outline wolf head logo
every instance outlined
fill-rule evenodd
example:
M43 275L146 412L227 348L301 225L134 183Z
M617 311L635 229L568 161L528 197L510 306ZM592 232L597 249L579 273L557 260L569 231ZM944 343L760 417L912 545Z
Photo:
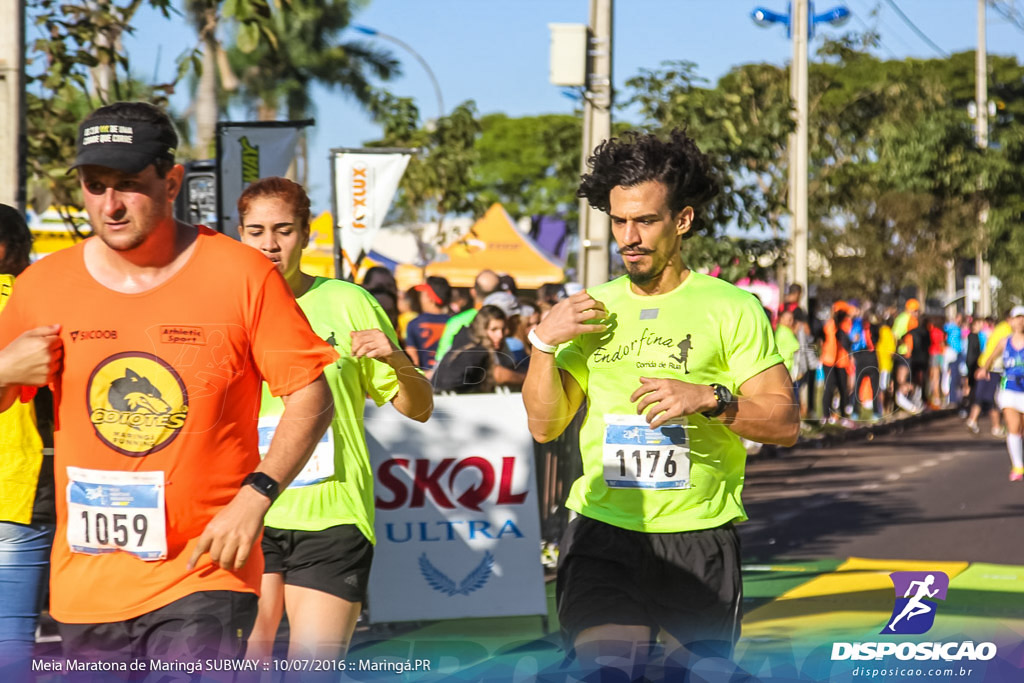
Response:
M149 380L127 367L124 376L113 381L108 394L108 399L111 407L119 411L161 415L171 412L171 407L162 397L160 392Z

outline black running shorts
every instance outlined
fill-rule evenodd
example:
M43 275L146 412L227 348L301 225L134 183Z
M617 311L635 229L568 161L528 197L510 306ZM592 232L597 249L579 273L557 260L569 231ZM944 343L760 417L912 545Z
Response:
M563 636L570 651L578 635L588 628L609 624L649 626L652 630L652 640L662 628L682 644L691 646L701 643L728 657L740 633L742 591L739 538L732 524L706 530L671 533L647 533L628 530L581 516L571 523L561 544L557 580L557 608Z
M282 573L285 584L309 588L327 593L351 602L364 602L374 550L373 546L355 525L339 525L315 532L280 529L265 527L262 548L265 560L264 573Z

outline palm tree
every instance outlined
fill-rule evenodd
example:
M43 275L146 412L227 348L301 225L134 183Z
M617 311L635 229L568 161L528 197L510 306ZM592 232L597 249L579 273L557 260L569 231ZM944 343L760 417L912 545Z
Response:
M253 51L245 52L236 46L229 51L232 66L241 74L242 96L255 104L254 113L261 120L274 120L282 110L291 120L309 116L314 109L310 93L311 87L315 82L353 96L363 106L369 108L376 96L371 77L386 81L400 73L400 64L388 51L375 49L359 41L338 41L338 34L350 24L355 3L351 0L289 0L286 7L274 2L268 22L268 29L276 38L277 48L263 41Z
M194 111L196 122L196 149L201 157L211 155L217 121L219 117L220 88L231 93L238 88L238 81L230 68L226 53L217 36L220 17L220 0L186 0L186 12L198 35L201 71L194 104ZM236 6L246 5L246 13L234 12L249 17L265 7L265 0L241 0Z

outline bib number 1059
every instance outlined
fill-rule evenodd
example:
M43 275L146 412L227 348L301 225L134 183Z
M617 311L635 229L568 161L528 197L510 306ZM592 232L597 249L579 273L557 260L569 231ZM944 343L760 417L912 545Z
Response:
M106 546L112 543L119 548L139 548L143 547L148 530L148 520L145 514L134 514L95 512L88 510L82 510L81 515L82 530L85 543L89 544L94 540L99 546Z
M164 473L159 471L131 472L90 470L68 466L67 506L68 510L67 541L72 552L93 555L124 551L142 560L153 561L167 558L167 551Z

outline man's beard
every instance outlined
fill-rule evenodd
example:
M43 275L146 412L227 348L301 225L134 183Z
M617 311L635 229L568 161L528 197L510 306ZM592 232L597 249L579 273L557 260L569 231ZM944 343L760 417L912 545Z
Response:
M656 264L652 261L649 266L645 268L637 264L625 264L626 270L631 283L642 286L648 284L657 278L663 270L664 266L660 269L656 268Z

